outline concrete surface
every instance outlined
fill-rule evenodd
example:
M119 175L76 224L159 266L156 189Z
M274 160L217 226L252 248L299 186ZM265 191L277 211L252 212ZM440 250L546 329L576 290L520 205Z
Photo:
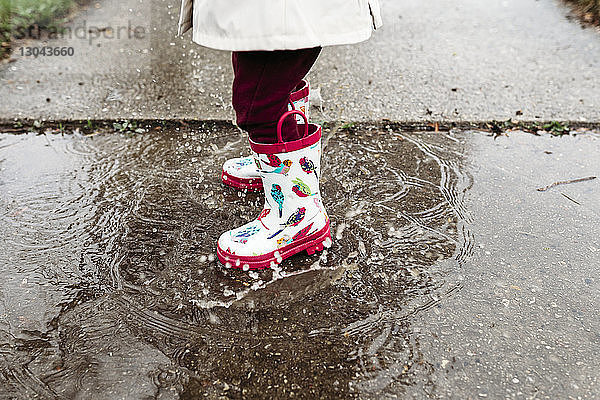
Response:
M366 44L326 49L310 77L314 87L320 87L324 102L324 114L315 114L316 120L381 120L415 121L424 120L469 121L499 119L600 121L600 34L593 28L583 29L578 23L567 18L568 11L556 0L507 0L501 1L459 0L403 1L383 0L385 26ZM72 28L112 28L113 34L129 26L144 28L143 39L93 39L97 29L80 39L50 41L51 46L74 46L74 57L55 57L23 58L15 51L15 61L0 67L0 118L110 119L117 118L178 118L230 120L233 114L229 105L231 76L229 54L202 48L190 42L190 36L175 38L179 6L178 0L104 0L93 4L73 19ZM29 41L23 45L40 46L41 42Z

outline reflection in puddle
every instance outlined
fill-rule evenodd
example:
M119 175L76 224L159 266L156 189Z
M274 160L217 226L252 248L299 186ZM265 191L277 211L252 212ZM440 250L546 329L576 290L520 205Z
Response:
M223 269L214 257L215 243L221 232L255 217L262 203L261 195L239 193L219 185L220 166L225 159L245 152L245 142L231 126L207 125L203 130L154 133L127 138L115 134L88 138L35 135L0 136L0 232L3 239L0 314L0 385L10 388L8 396L75 397L137 398L155 396L192 398L196 395L239 397L265 396L340 397L402 392L405 385L431 386L431 366L424 359L410 329L411 316L430 308L462 286L460 281L450 279L449 271L457 271L472 252L472 237L465 225L471 219L462 202L472 180L461 169L463 145L456 138L422 133L408 134L366 127L356 131L330 133L324 141L323 191L336 238L333 247L317 258L299 254L282 264L282 269L248 273Z

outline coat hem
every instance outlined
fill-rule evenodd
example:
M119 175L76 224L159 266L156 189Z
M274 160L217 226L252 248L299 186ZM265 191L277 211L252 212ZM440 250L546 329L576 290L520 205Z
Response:
M321 40L307 40L306 35L290 36L262 37L260 39L261 46L257 48L257 38L245 38L241 39L216 37L202 34L194 30L192 40L196 43L205 47L219 50L234 51L261 51L292 50L339 45L354 44L368 40L371 36L373 30L370 28L345 34L334 34L323 37Z

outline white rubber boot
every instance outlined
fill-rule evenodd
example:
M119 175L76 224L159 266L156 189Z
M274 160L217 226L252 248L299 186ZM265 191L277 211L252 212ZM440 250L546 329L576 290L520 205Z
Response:
M240 190L257 191L262 190L262 183L253 156L246 157L234 158L226 161L223 166L222 171L222 182L226 185ZM309 101L310 87L307 81L303 80L301 84L297 87L290 97L290 103L289 110L298 110L308 117L309 113L310 105ZM302 125L305 121L299 116L297 116L297 122Z
M223 233L218 241L217 252L219 260L228 267L247 269L261 269L276 266L285 259L304 250L310 255L331 245L329 219L322 203L319 185L319 176L321 156L321 126L309 124L304 115L299 111L289 111L283 115L278 124L278 144L261 144L250 141L256 165L260 165L259 174L263 183L265 195L265 204L257 219L236 229ZM282 142L281 129L284 119L294 114L301 115L305 122L300 128L305 130L304 138L291 142Z

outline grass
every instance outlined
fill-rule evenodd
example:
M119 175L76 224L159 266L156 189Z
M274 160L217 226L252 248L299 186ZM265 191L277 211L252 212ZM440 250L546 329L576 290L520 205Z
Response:
M574 6L576 11L582 19L586 22L595 24L600 26L600 0L565 0Z
M12 33L21 30L25 30L32 26L38 26L41 28L50 28L58 26L62 22L61 18L65 17L75 4L75 0L0 0L0 58L7 55L10 49L10 44Z

